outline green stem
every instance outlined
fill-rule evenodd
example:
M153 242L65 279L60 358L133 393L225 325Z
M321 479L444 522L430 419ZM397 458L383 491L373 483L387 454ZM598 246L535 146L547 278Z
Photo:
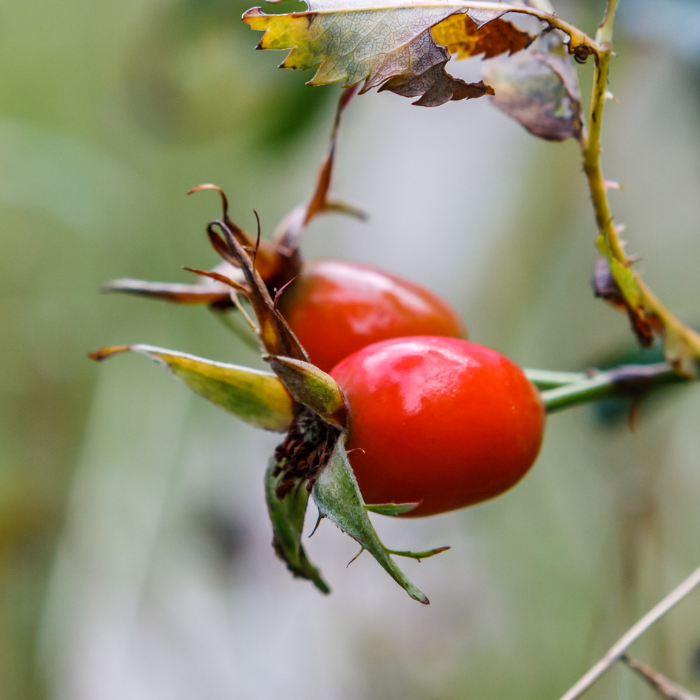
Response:
M567 372L525 368L523 371L528 379L540 390L551 389L580 382L590 377L590 374L583 372Z
M575 406L613 397L639 397L652 388L674 383L687 382L686 378L676 373L669 363L664 362L650 365L628 365L601 372L581 381L562 386L542 392L541 396L547 413L551 413Z

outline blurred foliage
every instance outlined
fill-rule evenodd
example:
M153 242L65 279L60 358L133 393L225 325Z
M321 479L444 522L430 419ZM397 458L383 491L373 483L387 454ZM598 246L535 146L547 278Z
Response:
M248 7L247 0L181 0L158 8L152 20L141 34L128 62L126 99L140 125L155 138L181 144L216 141L237 134L250 141L252 147L274 150L283 146L309 126L310 120L331 95L326 91L301 89L307 77L300 73L290 80L273 69L270 61L257 61L251 50L257 38L239 18Z
M3 5L0 50L4 70L0 76L0 314L0 360L5 368L0 380L0 699L44 697L35 659L37 626L74 466L78 459L96 374L85 354L110 337L162 337L168 345L188 347L187 339L208 334L222 346L230 342L210 319L157 307L113 303L97 294L99 283L121 273L171 278L183 256L173 253L171 242L186 235L206 258L201 225L218 210L210 201L187 205L182 193L200 177L237 185L238 196L251 192L239 157L262 159L264 169L280 159L280 149L290 149L334 100L333 90L303 90L304 75L284 75L252 51L257 37L238 19L248 4L218 0L155 1L108 4L73 0L57 5L47 2Z

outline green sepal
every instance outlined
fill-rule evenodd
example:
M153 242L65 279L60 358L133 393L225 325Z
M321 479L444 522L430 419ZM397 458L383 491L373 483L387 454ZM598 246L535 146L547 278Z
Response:
M123 352L135 352L146 356L162 365L197 394L222 407L242 420L257 427L276 432L287 432L293 420L293 400L278 378L274 374L228 364L210 361L187 354L147 345L106 347L90 354L91 358L99 361Z
M424 604L429 604L429 600L403 573L393 560L388 549L381 542L368 517L362 497L345 449L345 433L339 437L328 464L320 471L312 491L313 498L321 515L332 521L337 527L357 541L364 549L371 553L378 562L401 587L414 599Z
M330 593L330 588L317 569L311 564L301 543L305 516L309 497L305 484L301 484L288 493L281 500L276 494L279 478L272 475L276 465L274 458L268 467L265 476L265 495L273 531L273 548L280 559L286 564L288 569L294 576L309 580L324 594Z
M452 547L444 546L422 552L418 552L395 550L387 550L390 554L414 559L420 562L423 559L432 557L450 549Z
M308 407L328 423L337 427L344 428L347 418L347 410L343 393L338 385L332 377L308 362L287 357L277 356L264 356L265 359L296 401Z
M397 516L412 511L420 505L420 501L413 503L392 503L364 505L364 509L378 514L390 516Z

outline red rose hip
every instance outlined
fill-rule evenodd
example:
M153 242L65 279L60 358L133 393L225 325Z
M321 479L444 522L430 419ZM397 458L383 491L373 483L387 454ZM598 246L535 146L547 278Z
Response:
M349 449L351 463L364 499L367 504L420 502L419 506L405 515L425 516L457 509L495 497L516 484L535 462L542 441L545 418L544 409L538 392L518 366L495 350L459 339L440 337L407 337L373 344L346 358L330 372L345 393L350 408Z
M367 265L333 260L318 260L305 263L299 278L290 284L280 297L278 307L314 364L324 371L328 371L347 356L368 345L392 338L421 335L465 338L465 330L456 312L443 300L425 288Z

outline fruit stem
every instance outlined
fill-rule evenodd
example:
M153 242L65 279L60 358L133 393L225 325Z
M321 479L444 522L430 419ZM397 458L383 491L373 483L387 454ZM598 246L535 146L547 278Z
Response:
M590 373L582 372L569 372L524 368L523 371L530 382L534 384L540 390L552 389L583 381L591 376Z
M544 391L540 394L548 414L575 406L613 397L639 398L650 389L673 383L687 383L687 379L675 372L669 363L663 362L649 365L627 365L601 372L582 380Z

